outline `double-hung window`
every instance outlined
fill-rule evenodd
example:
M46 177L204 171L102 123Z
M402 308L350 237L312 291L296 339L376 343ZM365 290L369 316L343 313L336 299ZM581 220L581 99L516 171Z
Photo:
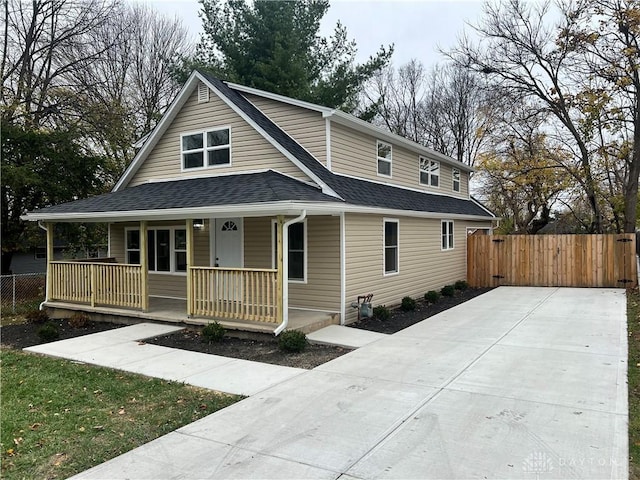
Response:
M288 277L289 281L306 282L306 250L307 246L306 235L306 221L302 221L290 225L288 229ZM278 236L277 233L277 223L274 222L273 247L273 261L274 269L277 262L276 256Z
M424 185L435 187L439 187L440 169L440 163L436 161L423 157L419 157L419 165L420 183Z
M454 248L454 221L450 220L443 220L441 224L441 250L450 250Z
M381 141L377 141L377 169L378 175L383 176L392 177L392 145Z
M188 134L181 135L181 150L182 166L183 170L230 165L231 161L230 148L230 128L226 127Z
M384 274L386 275L398 273L399 269L399 224L398 220L390 220L384 219Z
M452 171L453 184L452 185L453 191L458 192L460 192L460 188L461 174L459 169L455 168Z
M171 228L156 228L148 229L147 234L147 252L148 268L149 272L171 273L180 272L186 272L187 268L186 249L186 229L173 227ZM127 229L125 236L125 250L127 263L134 264L140 264L140 231L137 229Z

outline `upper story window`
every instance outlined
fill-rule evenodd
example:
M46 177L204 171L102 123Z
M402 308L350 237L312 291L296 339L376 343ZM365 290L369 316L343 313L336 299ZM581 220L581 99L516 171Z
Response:
M391 177L392 173L392 145L381 141L377 141L377 169L378 175L383 176Z
M421 184L430 186L435 187L439 187L440 169L440 163L437 161L431 160L424 157L419 157L420 181Z
M182 166L183 170L230 165L231 161L230 148L230 128L227 127L200 132L181 135L181 150Z
M453 191L458 192L460 192L460 188L461 176L460 170L456 168L455 167L452 171L453 184L452 185Z

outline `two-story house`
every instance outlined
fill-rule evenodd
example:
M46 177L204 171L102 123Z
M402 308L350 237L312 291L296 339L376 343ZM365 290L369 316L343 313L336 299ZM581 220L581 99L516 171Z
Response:
M329 318L345 325L357 319L351 304L360 295L373 293L373 304L397 305L403 296L416 296L466 277L466 242L468 230L490 229L494 216L469 195L469 166L340 111L225 82L199 71L194 72L153 132L140 142L140 150L111 193L29 212L24 219L43 222L49 231L49 246L53 245L52 225L56 222L108 222L110 263L49 262L46 306L59 314L78 308L96 315L121 315L162 320L200 322L222 318L227 326L254 329L312 328L310 319Z

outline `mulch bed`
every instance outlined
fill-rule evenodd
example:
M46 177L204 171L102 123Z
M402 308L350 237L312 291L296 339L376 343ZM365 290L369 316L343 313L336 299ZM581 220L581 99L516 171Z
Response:
M7 325L0 327L0 342L3 347L20 349L44 343L49 343L43 341L38 334L38 330L43 324L27 323L17 324ZM121 327L125 325L103 322L89 322L85 327L75 328L69 325L68 319L62 319L58 320L50 320L50 322L57 326L59 333L59 337L54 341L68 339Z
M255 334L228 332L221 342L213 343L202 342L201 329L194 327L190 327L178 332L148 339L147 343L192 351L279 365L308 369L313 368L349 352L347 348L319 345L309 345L302 353L285 353L278 348L278 339L269 334ZM490 288L470 289L462 292L456 291L455 297L441 297L437 303L431 304L422 301L418 303L416 310L409 312L404 312L398 309L391 311L391 318L385 321L374 318L366 319L348 326L381 333L392 334L422 320L487 292ZM21 349L46 342L42 341L37 332L41 324L25 323L0 326L0 342L3 348ZM72 328L67 320L51 320L59 329L59 340L95 333L125 326L120 324L100 322L90 322L87 326L80 328Z
M405 312L399 309L391 310L391 317L387 320L381 320L375 317L361 320L348 326L352 327L387 334L392 334L430 317L492 290L492 288L470 288L464 291L456 291L454 297L440 297L436 303L430 304L424 301L418 301L417 308L413 311Z

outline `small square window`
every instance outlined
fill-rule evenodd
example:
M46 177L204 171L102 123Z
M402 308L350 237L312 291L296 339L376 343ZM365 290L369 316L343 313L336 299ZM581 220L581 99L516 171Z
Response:
M419 180L421 184L430 186L435 187L439 187L440 167L440 163L437 161L431 160L424 157L419 157Z

